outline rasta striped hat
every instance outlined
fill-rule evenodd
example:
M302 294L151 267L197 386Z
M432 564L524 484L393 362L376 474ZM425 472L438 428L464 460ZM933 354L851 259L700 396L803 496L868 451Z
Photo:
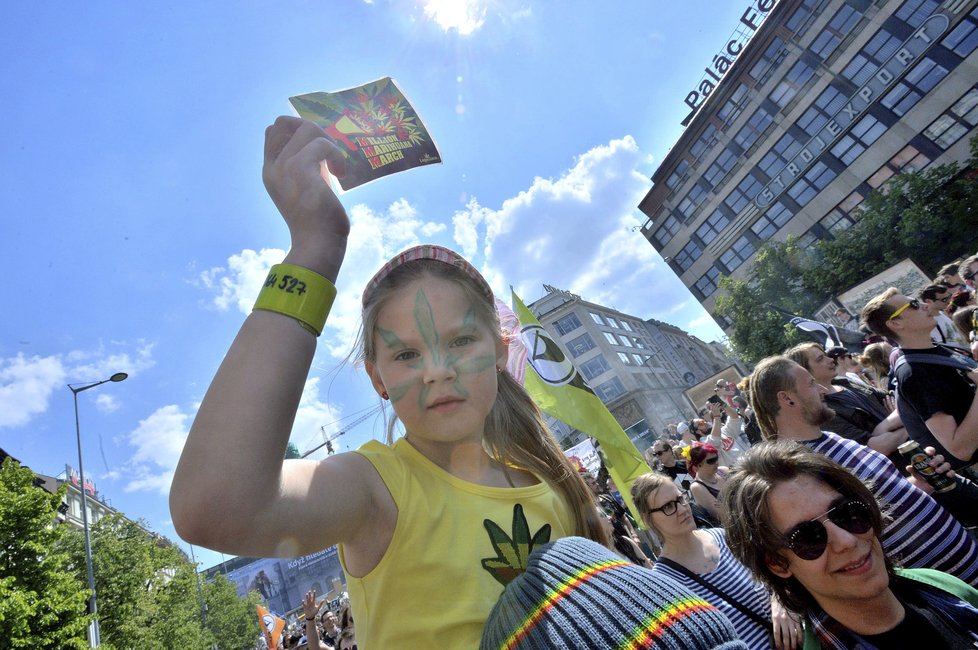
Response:
M407 263L422 260L432 260L444 263L457 268L474 281L481 291L493 302L494 297L491 287L479 271L459 254L447 248L430 244L426 244L413 247L403 251L388 261L368 282L362 294L362 301L365 305L368 298L385 278L395 269Z
M671 579L645 568L626 562L605 547L584 538L570 537L537 548L530 554L526 571L510 582L490 614L483 632L480 650L542 649L565 648L574 650L587 648L695 650L744 650L748 647L738 639L734 627L721 612Z

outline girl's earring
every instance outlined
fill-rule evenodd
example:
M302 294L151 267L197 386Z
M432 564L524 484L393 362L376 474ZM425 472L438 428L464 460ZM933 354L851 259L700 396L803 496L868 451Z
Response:
M386 390L384 391L382 391L381 395L382 399L386 401L389 400L389 395Z
M497 374L498 374L502 373L503 369L499 366L496 366L496 370Z

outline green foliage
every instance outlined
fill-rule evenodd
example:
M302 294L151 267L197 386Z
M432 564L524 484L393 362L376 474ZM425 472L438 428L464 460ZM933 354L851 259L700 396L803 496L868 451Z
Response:
M285 455L285 459L296 459L301 458L301 454L294 442L289 441L286 450Z
M66 528L56 524L56 512L64 497L64 486L58 494L52 495L33 484L35 474L7 457L0 468L0 644L7 648L54 649L86 648L88 617L84 611L88 593L84 580L72 569L69 557L58 546Z
M242 598L237 595L237 585L219 573L211 582L205 584L203 589L207 612L207 627L212 634L220 650L239 650L252 647L255 640L261 632L256 613L256 606L260 601L260 596L255 592L250 592L247 598Z
M792 326L788 326L784 316L777 309L794 314L810 313L825 301L806 289L801 279L801 269L815 262L812 252L799 249L796 238L790 237L787 242L770 242L760 248L754 265L746 281L728 277L722 277L718 286L725 291L717 297L717 312L733 321L730 342L737 354L747 363L753 365L765 357L776 354L805 339Z

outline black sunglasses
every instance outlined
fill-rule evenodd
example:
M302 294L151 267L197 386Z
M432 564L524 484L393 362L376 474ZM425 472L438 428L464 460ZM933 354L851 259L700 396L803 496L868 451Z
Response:
M661 511L664 515L669 516L673 515L676 512L679 505L686 505L687 500L685 495L681 494L675 499L667 502L660 507L649 510L649 514Z
M974 270L976 271L967 271L961 275L966 280L972 280L977 274L978 276L978 269Z
M667 448L665 449L657 450L652 452L653 457L658 457L665 453L671 451L671 448Z
M718 461L718 457L711 457L704 460L705 464L713 465L717 463Z
M785 546L801 559L810 561L821 557L825 550L828 542L828 532L823 522L826 518L835 525L852 534L864 534L873 528L872 516L869 509L863 502L856 500L845 500L832 508L820 517L798 524L787 532Z

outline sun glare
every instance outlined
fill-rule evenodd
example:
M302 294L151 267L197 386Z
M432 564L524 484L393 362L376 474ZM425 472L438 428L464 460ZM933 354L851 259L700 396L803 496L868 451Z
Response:
M430 0L424 4L424 10L427 17L434 20L443 30L448 31L455 28L461 36L469 35L481 28L485 21L486 9L478 0Z

